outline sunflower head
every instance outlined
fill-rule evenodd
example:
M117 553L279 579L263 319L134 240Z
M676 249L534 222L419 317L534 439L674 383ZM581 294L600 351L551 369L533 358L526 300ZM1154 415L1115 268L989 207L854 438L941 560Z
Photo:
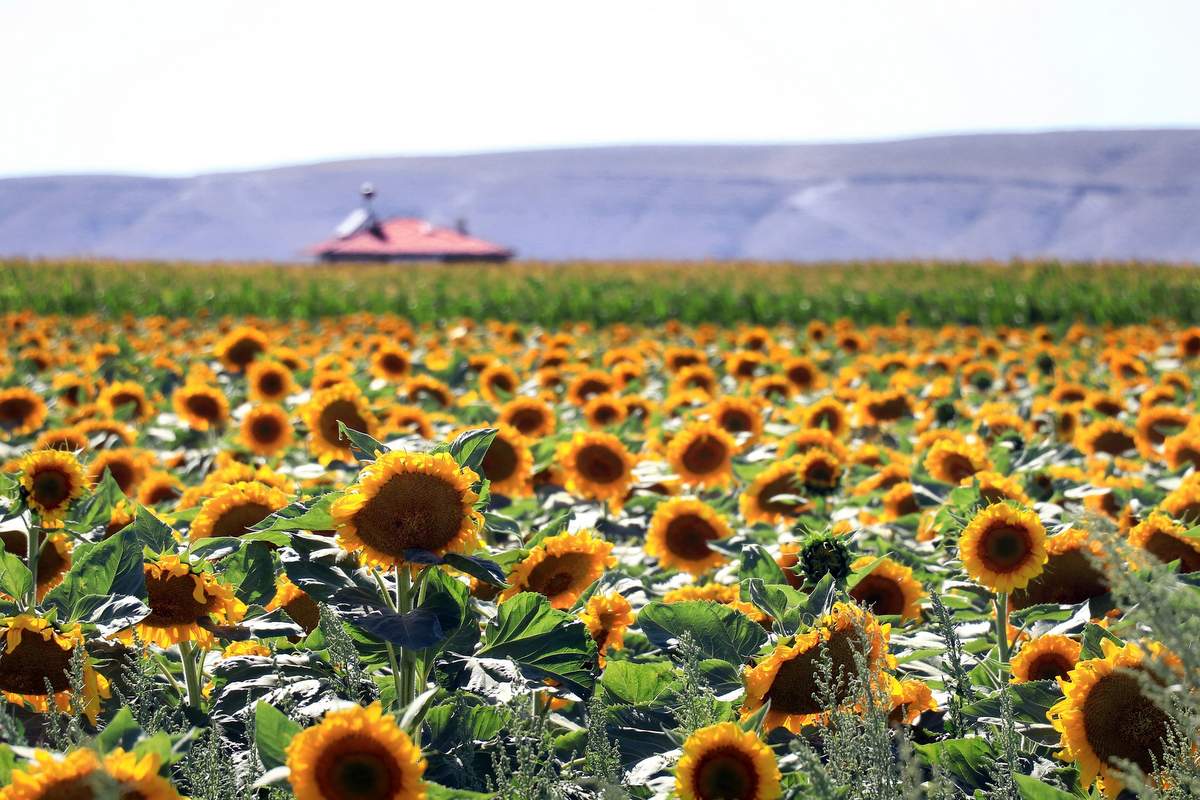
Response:
M1012 683L1046 680L1054 680L1067 676L1079 660L1081 651L1081 644L1067 636L1055 634L1048 634L1036 638L1022 645L1020 651L1011 661Z
M117 634L124 642L132 641L135 629L142 641L166 648L183 641L193 641L204 647L211 647L215 640L209 624L234 624L244 617L247 608L234 594L233 588L220 581L211 573L200 570L175 555L164 555L144 564L147 598L150 614L134 627Z
M839 585L843 585L852 571L852 561L851 554L844 537L826 531L810 533L801 543L799 553L799 566L809 583L816 584L827 574L831 575Z
M493 492L511 496L522 496L529 493L530 480L533 466L533 456L525 438L514 428L502 422L489 426L495 428L497 432L480 465L483 474L490 482L490 487Z
M1048 558L1045 528L1035 512L1006 502L988 506L979 511L962 532L959 542L959 555L971 578L996 592L1008 592L1025 588L1030 581L1042 572Z
M511 400L502 407L500 413L500 421L508 424L516 429L524 436L532 440L536 440L553 433L556 427L556 420L552 407L543 400L527 397L518 397Z
M936 480L956 485L968 480L976 473L991 468L988 460L980 447L949 439L939 439L932 445L923 462L926 470Z
M685 483L705 487L721 486L732 479L732 456L738 449L732 435L711 421L701 420L690 423L672 437L667 449L667 458L675 472Z
M812 506L803 500L805 490L798 476L795 459L788 459L773 464L757 475L751 483L739 496L739 510L744 520L749 524L759 523L776 524L783 521L795 518Z
M202 504L189 529L189 536L193 541L209 537L242 536L273 513L288 505L289 497L277 488L255 481L239 481L214 488L212 496Z
M1076 605L1109 592L1109 581L1105 573L1105 549L1083 528L1072 528L1048 538L1045 545L1048 557L1044 570L1021 589L1014 591L1010 599L1013 607L1020 609L1036 604L1047 603Z
M228 333L217 345L215 355L220 359L227 370L238 373L242 372L255 360L268 350L270 342L266 333L253 327L241 326Z
M39 430L47 417L47 406L41 396L26 388L18 387L0 390L0 439L7 439L14 436L22 436Z
M477 546L482 517L473 507L479 496L472 488L480 479L473 470L460 467L448 453L427 454L396 451L384 455L361 471L355 483L335 501L331 509L340 544L347 550L356 552L368 563L388 568L403 563L405 550L420 549L442 554L449 552L469 552Z
M603 668L608 651L623 649L625 630L635 622L635 615L629 601L619 593L613 592L606 594L594 594L588 601L584 609L579 616L586 626L592 639L596 643L599 655L599 665Z
M288 414L282 407L272 403L265 403L250 409L243 418L239 430L239 441L248 450L256 455L269 457L287 449L294 439L294 430Z
M860 604L879 616L898 616L905 620L918 620L921 616L921 601L926 594L920 582L913 577L913 570L889 558L883 558L849 590L849 594ZM862 556L851 565L855 571L864 569L876 560L870 556Z
M297 734L287 747L286 754L290 782L297 800L426 800L426 789L423 779L426 763L417 747L390 716L385 716L378 701L365 708L355 707L328 713L320 723Z
M774 752L752 731L743 731L736 723L726 722L699 729L685 741L675 772L675 790L681 800L774 800L781 796L781 775Z
M70 710L72 690L70 677L73 657L77 649L84 647L84 639L78 624L58 630L50 620L29 614L0 619L0 690L7 701L43 713L47 712L52 700L60 710ZM86 715L94 722L98 714L101 697L109 697L108 682L92 669L90 658L83 650L84 706ZM47 683L51 694L47 694Z
M257 402L280 402L298 389L291 368L277 361L261 359L253 362L246 371L246 382L250 399Z
M547 597L555 609L569 609L587 588L602 576L606 569L616 565L616 559L611 555L612 544L600 539L589 530L581 530L573 533L564 533L549 537L531 549L528 555L514 567L508 578L510 586L500 596L501 603L523 592L536 592Z
M339 421L349 429L373 435L377 426L376 419L363 395L352 382L343 381L315 393L309 403L302 408L301 415L309 430L310 449L323 466L336 460L352 464L355 460L348 443L341 439Z
M891 710L888 721L894 724L914 724L924 711L936 711L938 707L930 688L924 681L913 679L898 680L893 677L890 682L891 688L890 694Z
M1155 512L1131 529L1128 538L1129 544L1145 551L1164 563L1178 561L1181 574L1200 571L1200 540L1187 535L1187 527L1174 521L1168 516L1160 512Z
M172 403L176 414L193 430L204 431L223 428L229 419L229 401L221 390L213 386L196 383L177 388L172 396Z
M796 470L800 482L808 495L827 495L833 493L839 485L843 471L842 464L836 456L820 448L814 448L797 457Z
M26 492L28 505L37 512L43 524L56 522L63 519L72 502L80 497L88 488L89 482L79 461L72 453L56 450L34 451L20 461L21 485Z
M655 509L648 529L645 544L647 554L656 558L663 569L677 568L698 576L724 563L726 558L719 552L709 547L708 542L729 537L733 533L727 522L709 505L700 500L688 498L670 498Z
M578 496L594 500L618 501L626 495L633 480L632 470L635 463L635 458L616 435L602 432L578 432L558 447L557 459L567 476L567 490Z

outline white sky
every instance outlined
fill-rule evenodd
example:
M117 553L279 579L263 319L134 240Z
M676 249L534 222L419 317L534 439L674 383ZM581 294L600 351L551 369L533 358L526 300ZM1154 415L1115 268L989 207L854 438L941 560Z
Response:
M0 0L0 175L75 172L178 174L353 157L615 143L801 141L888 138L946 132L1112 127L1200 126L1200 3L1195 0L659 0L378 0Z

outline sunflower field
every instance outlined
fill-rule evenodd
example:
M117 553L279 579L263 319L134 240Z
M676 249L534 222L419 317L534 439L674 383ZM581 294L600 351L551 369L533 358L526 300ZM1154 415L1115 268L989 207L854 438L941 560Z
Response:
M214 284L207 305L164 268L86 305L87 272L60 265L62 281L4 283L0 393L0 800L437 800L445 798L759 800L1177 798L1200 797L1200 340L1194 282L1109 285L1091 300L1052 298L1057 279L1017 270L1032 290L1017 304L1017 288L978 296L956 309L940 299L848 309L842 303L890 290L788 286L811 305L791 323L760 281L763 321L736 311L653 322L653 297L621 321L583 316L573 321L517 291L510 314L470 316L444 296L421 314L385 309L325 315L329 298L293 287L294 314L230 306L230 285ZM964 318L933 325L930 308Z

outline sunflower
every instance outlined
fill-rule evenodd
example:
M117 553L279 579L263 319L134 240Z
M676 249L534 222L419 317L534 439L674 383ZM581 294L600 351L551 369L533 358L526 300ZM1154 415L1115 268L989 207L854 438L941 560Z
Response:
M278 576L275 583L276 593L265 607L269 611L282 609L309 634L318 627L320 619L320 609L317 603L299 587L292 583L285 573Z
M675 768L675 791L681 800L774 800L782 796L780 772L774 752L754 731L743 731L736 723L724 722L699 729L684 742L681 756Z
M700 500L688 498L672 498L657 506L649 524L644 547L647 554L657 559L662 569L677 568L698 576L725 563L725 556L707 546L709 541L727 538L733 533L727 522L712 507Z
M527 397L517 397L508 402L500 409L499 420L514 427L524 436L532 440L541 438L554 433L556 426L554 411L549 404L540 399Z
M979 511L962 532L958 545L960 557L969 576L974 580L997 592L1008 592L1026 587L1030 580L1041 574L1048 559L1045 529L1036 513L1006 502L990 505Z
M1200 471L1200 433L1186 431L1169 437L1163 443L1163 455L1170 470L1177 471L1190 466L1196 471Z
M1101 419L1086 426L1077 432L1075 444L1085 455L1092 456L1102 454L1115 457L1125 455L1136 451L1138 447L1138 440L1135 429L1115 419Z
M244 371L249 365L267 351L270 345L269 337L264 332L250 326L240 326L227 334L216 346L215 354L229 372L239 373Z
M591 369L581 372L572 379L568 385L566 394L567 398L572 404L582 407L591 396L615 392L617 388L613 379L604 371Z
M84 375L76 373L61 373L54 376L51 386L53 394L64 404L73 408L81 406L91 400L95 393L95 385L92 379Z
M172 402L175 413L193 430L204 431L223 428L229 420L229 402L223 392L216 387L200 384L191 384L176 389L172 396Z
M219 488L209 499L203 502L189 529L189 537L192 541L210 537L241 536L275 512L289 505L289 497L278 489L253 481L240 481Z
M276 361L258 360L249 365L246 377L249 399L258 402L281 402L299 388L295 382L292 371L284 364Z
M632 607L626 598L616 592L605 594L597 594L592 596L579 616L587 627L589 634L597 646L600 668L604 667L607 652L623 649L626 629L634 623L635 617Z
M742 437L742 449L757 440L762 434L764 424L762 411L758 402L752 398L738 397L725 397L719 399L708 407L707 413L716 425L735 437Z
M885 492L882 498L883 508L883 521L896 520L906 516L919 513L920 507L916 499L913 486L910 482L904 481L894 485Z
M161 758L157 754L148 752L140 756L117 747L104 756L104 769L116 782L120 800L180 800L180 796L170 781L159 774L162 764Z
M528 555L514 566L508 578L509 587L500 596L501 603L522 592L535 592L547 596L552 607L559 609L569 609L587 588L602 576L606 568L615 566L617 560L611 555L612 544L594 536L592 531L584 529L573 533L564 533L549 537L530 550Z
M84 647L84 639L78 623L58 631L49 620L27 614L0 619L0 635L4 643L0 653L0 690L8 702L46 714L51 697L59 710L68 711L71 707L70 666L76 647ZM83 704L86 715L94 723L98 714L101 698L109 697L109 685L104 677L95 672L85 649L83 674L84 692ZM47 683L54 694L47 696Z
M1092 539L1085 529L1073 528L1048 538L1045 544L1048 557L1044 570L1024 587L1013 592L1010 601L1013 608L1020 609L1037 604L1049 603L1074 605L1108 593L1109 583L1106 575L1093 564L1093 559L1104 557L1104 550L1100 543Z
M407 378L412 368L412 359L408 352L399 346L392 344L388 344L378 349L371 358L370 373L375 377L393 383L398 383Z
M774 559L777 565L783 572L788 584L798 590L803 589L805 581L803 574L798 570L800 563L800 544L796 542L785 542L780 545L780 552Z
M256 455L269 457L286 450L291 444L294 438L294 430L290 419L285 409L273 403L265 403L250 409L242 419L239 430L239 442L248 450Z
M103 419L89 419L78 422L76 429L88 439L90 443L102 447L117 443L124 446L131 446L136 442L137 432L131 427L117 420Z
M1036 638L1022 645L1019 652L1011 661L1012 683L1046 680L1056 680L1061 677L1066 677L1079 660L1081 652L1081 644L1067 636L1056 634L1048 634Z
M835 491L840 481L843 470L841 463L835 455L819 448L814 448L797 457L795 464L797 477L806 494L815 495L826 495Z
M47 405L39 395L28 389L19 387L0 390L0 438L5 439L15 436L21 436L35 432L43 425L47 415Z
M1089 788L1098 778L1106 797L1116 798L1124 788L1118 770L1117 760L1130 761L1147 773L1163 762L1164 740L1170 731L1170 717L1146 692L1138 674L1148 669L1147 658L1152 657L1172 665L1178 662L1154 643L1144 648L1133 642L1120 646L1106 638L1101 643L1102 657L1078 662L1059 683L1066 696L1047 712L1050 723L1059 732L1062 749L1058 756L1078 764L1081 785Z
M504 423L497 423L492 425L497 431L496 435L484 456L480 466L483 474L491 483L491 490L497 493L512 496L520 496L528 494L533 464L532 454L523 436L514 428Z
M104 388L100 393L97 401L100 409L107 416L115 418L123 414L128 414L128 418L136 422L145 422L153 417L155 410L143 387L139 384L131 381L118 381Z
M479 394L486 400L493 403L502 402L513 395L520 384L520 379L516 372L508 365L501 363L492 363L479 372L478 385Z
M480 478L473 470L461 468L448 453L423 454L396 451L384 455L361 471L355 483L333 503L331 510L339 542L346 550L358 552L367 563L390 568L404 562L405 550L422 549L441 554L448 552L470 552L478 543L477 534L482 523L482 515L473 508L478 496L471 488Z
M58 450L68 452L78 452L88 449L90 443L85 435L77 427L67 427L48 430L39 435L32 445L32 450Z
M782 366L782 372L787 381L793 385L798 392L808 393L824 384L824 375L818 366L809 358L798 356L785 360Z
M340 439L339 422L344 423L347 428L374 436L376 426L375 418L365 398L353 383L344 382L316 392L310 401L301 409L301 415L309 430L309 449L323 466L336 460L352 464L355 460L348 444Z
M165 648L184 641L196 642L201 647L212 647L216 639L207 626L211 624L225 625L239 623L248 608L235 597L233 588L219 581L212 574L197 570L177 556L167 554L144 564L147 598L150 614L133 627L115 635L126 644L133 641L135 630L141 641Z
M388 408L382 420L379 432L381 437L392 435L410 435L414 434L425 439L431 439L434 434L433 425L428 414L418 406L407 404L397 404Z
M786 455L801 455L815 449L821 449L832 455L838 461L844 463L851 459L851 453L843 443L830 431L818 428L809 428L792 433L780 440L777 446L777 452Z
M1179 562L1180 573L1190 573L1200 571L1200 539L1188 536L1186 528L1161 512L1154 512L1146 519L1133 527L1128 536L1128 544L1146 551L1163 563Z
M1174 518L1182 521L1189 525L1200 524L1200 480L1185 480L1178 487L1167 494L1160 504L1160 508ZM1200 477L1200 473L1193 473L1193 478Z
M792 645L778 643L773 652L744 672L745 696L742 716L749 716L769 701L770 707L762 723L767 730L783 727L797 734L805 727L823 722L829 710L823 706L818 680L823 653L832 662L833 698L839 707L852 711L859 706L859 698L851 696L849 677L857 672L856 652L866 657L867 675L858 676L886 693L889 687L886 669L894 663L887 651L890 626L880 624L874 615L852 604L838 602L828 615L818 620L810 630L796 637Z
M1137 437L1143 445L1141 449L1145 452L1148 448L1163 445L1168 438L1181 432L1186 428L1192 417L1191 413L1183 409L1173 406L1161 405L1146 407L1139 413L1136 422Z
M87 475L90 482L97 485L101 482L105 469L111 474L114 480L126 496L132 497L147 473L150 455L144 451L132 448L119 448L100 452L91 462L88 467Z
M990 470L981 470L963 481L963 485L977 485L981 500L986 504L992 504L1008 500L1023 505L1032 505L1032 501L1016 479Z
M888 719L893 724L914 724L924 711L936 711L938 707L930 688L924 681L913 679L898 680L893 677L890 681L890 697L891 709Z
M288 745L286 752L289 780L297 800L425 800L427 793L423 775L427 765L419 749L390 716L385 715L378 701L367 707L353 707L328 713L320 723L297 734Z
M809 507L801 498L805 491L798 474L795 460L791 459L774 463L760 473L739 496L739 509L742 517L748 524L763 523L772 525L798 516Z
M89 486L89 482L77 458L71 453L55 450L43 450L30 453L21 459L19 467L21 474L20 482L27 495L27 503L38 515L41 525L55 524L62 520L73 501L83 495Z
M825 397L805 409L801 419L803 426L807 428L826 430L836 438L841 438L849 432L849 417L843 404L833 397Z
M926 455L923 464L926 471L937 481L958 485L978 472L991 469L990 461L980 447L963 442L941 439L934 442Z
M921 601L925 594L922 584L914 578L912 569L885 557L849 591L850 596L865 608L880 616L899 616L905 620L918 620L921 616ZM852 563L852 570L859 571L876 560L871 556L863 556Z
M913 404L908 394L905 390L893 389L882 391L863 390L857 400L857 407L860 417L866 425L880 427L913 416Z
M612 394L593 395L585 404L582 410L583 416L592 428L604 428L619 425L627 418L628 412L625 405L619 396Z
M667 458L673 469L684 483L706 488L724 485L732 479L732 455L738 448L730 433L710 421L702 420L691 422L673 436L667 448Z
M617 502L626 495L633 480L632 470L636 460L616 435L603 432L576 432L569 440L559 445L556 453L559 464L566 473L567 479L565 488L574 495L588 499Z

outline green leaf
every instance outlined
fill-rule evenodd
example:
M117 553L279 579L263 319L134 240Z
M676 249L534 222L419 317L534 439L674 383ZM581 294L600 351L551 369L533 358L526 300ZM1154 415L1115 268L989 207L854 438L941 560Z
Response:
M141 736L142 730L136 721L128 707L124 707L109 721L95 739L99 752L106 753L118 747L130 752Z
M990 785L988 769L998 756L989 742L981 736L963 739L953 739L930 743L914 745L916 750L930 765L938 765L957 779L966 790L985 789Z
M1047 711L1062 698L1062 693L1055 681L1046 680L1007 685L1004 690L1008 692L1012 702L1014 716L1020 721L1035 724L1047 724ZM961 712L969 717L999 719L1003 716L1001 695L999 691L965 706Z
M462 789L450 788L428 781L425 785L428 800L495 800L496 794L483 793Z
M6 744L0 744L0 786L6 786L11 783L12 773L16 764L16 757L10 746Z
M450 552L443 557L444 563L491 586L502 589L508 587L504 571L495 561L479 556L469 556L458 553Z
M0 543L0 590L11 597L23 602L28 595L33 581L33 576L23 559L4 550L3 543Z
M1124 646L1124 641L1117 637L1105 628L1090 622L1084 626L1082 633L1082 644L1080 660L1086 660L1099 658L1103 656L1101 641L1107 639L1120 646Z
M92 494L79 505L76 520L78 526L86 530L102 525L107 525L110 521L113 508L120 502L125 500L125 496L108 469L105 469L99 485L93 490Z
M131 526L114 535L97 543L78 544L73 554L73 562L62 583L48 594L45 601L56 606L66 615L85 595L112 595L121 594L141 598L146 597L142 543Z
M174 552L177 544L174 534L171 528L154 515L154 513L142 505L137 505L134 522L128 527L142 543L143 547L149 548L154 553Z
M643 705L652 704L667 691L675 679L675 667L667 661L640 663L621 660L609 662L599 680L599 686L611 702L629 705Z
M368 464L374 462L377 456L390 452L389 448L368 434L348 428L343 421L338 420L339 440L349 442L349 448L356 459L362 464Z
M499 430L494 428L476 428L464 432L454 439L449 446L449 453L461 467L468 468L474 471L482 477L488 477L483 474L482 465L483 459Z
M804 594L785 584L765 584L761 578L752 578L743 582L743 593L747 599L771 619L776 630L783 635L792 635L800 628L802 617L802 611L805 607L808 599Z
M257 604L265 606L274 597L276 569L271 550L260 547L244 547L221 561L218 570L228 584L235 587L235 596L247 605Z
M293 737L303 728L273 706L260 700L255 707L255 724L254 728L256 749L265 768L269 770L286 765L286 750Z
M101 636L106 636L135 625L150 614L150 608L138 598L127 595L85 595L76 602L70 613L69 620L77 620L93 625Z
M268 532L317 531L326 531L334 529L334 522L330 512L331 505L338 496L338 492L329 492L316 498L307 498L296 501L276 512L254 526L251 530Z
M748 578L758 578L768 585L776 584L790 585L787 576L784 571L770 554L763 546L756 544L749 544L742 550L739 577L744 580Z
M1077 796L1049 785L1031 776L1015 773L1013 777L1022 800L1075 800Z
M573 615L551 608L548 599L540 594L524 592L499 605L497 617L487 626L482 646L476 654L478 658L511 659L537 679L552 678L570 690L582 696L589 695L595 681L590 669L596 660L596 647L583 622Z
M818 583L809 596L806 610L809 615L816 618L827 614L832 607L836 592L836 582L831 574L826 573Z
M735 664L744 664L767 642L767 635L763 628L736 609L711 601L689 601L677 603L652 602L642 609L638 617L639 625L649 640L659 648L668 648L685 633L689 633L699 648L703 657L720 659Z

